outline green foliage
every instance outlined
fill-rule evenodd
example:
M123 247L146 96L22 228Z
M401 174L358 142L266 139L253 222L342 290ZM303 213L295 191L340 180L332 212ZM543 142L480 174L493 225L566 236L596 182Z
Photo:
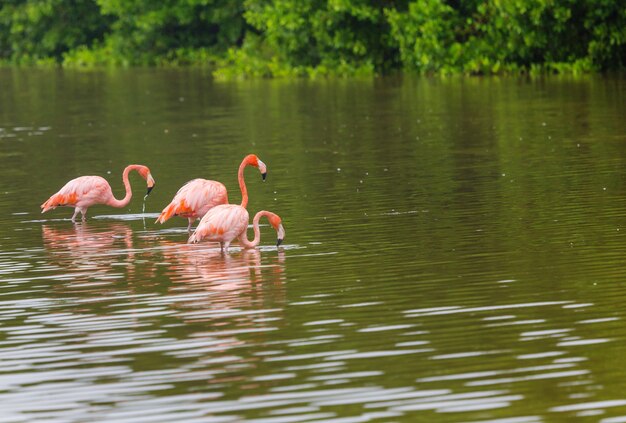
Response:
M427 72L448 71L457 68L461 62L463 53L460 42L456 38L455 30L460 27L461 16L450 6L439 0L411 1L407 11L401 11L394 9L387 9L386 14L391 27L391 33L394 40L398 43L401 60L405 67L412 68L421 72Z
M0 59L12 61L16 63L48 63L61 60L64 53L78 46L89 46L101 39L109 26L110 19L102 15L97 4L92 0L3 0L0 4Z
M389 33L389 26L385 18L383 4L393 4L393 2L380 2L364 0L312 0L308 1L296 0L246 0L244 18L261 37L249 32L241 51L230 61L237 67L245 68L249 63L256 63L255 69L264 61L267 65L263 75L275 76L289 69L287 73L314 75L324 74L329 70L345 73L373 73L373 69L386 70L396 64L394 46ZM280 70L274 65L280 63Z
M218 79L237 79L267 77L308 77L313 78L331 76L372 76L376 73L374 66L367 62L360 63L355 61L349 62L343 58L338 58L331 62L328 58L321 63L313 64L292 63L281 60L261 38L250 33L241 48L233 48L228 51L226 57L217 61L217 69L213 75Z
M96 0L100 6L103 14L113 18L112 31L108 34L101 49L110 52L115 63L121 59L124 64L151 65L171 61L203 60L206 56L206 51L225 51L231 46L237 44L242 36L244 23L243 18L243 10L239 2L228 0Z
M622 2L613 0L231 0L3 0L0 4L0 62L40 64L61 63L65 66L214 65L216 77L223 79L257 77L310 77L372 75L402 69L420 73L442 73L489 74L509 72L583 72L626 68L626 8Z
M588 71L595 67L602 69L624 66L626 8L617 6L617 2L597 0L496 0L485 2L459 2L463 7L439 0L419 0L410 2L408 11L387 10L394 38L398 41L403 64L420 72L441 72L492 73L537 69L563 71L571 68ZM608 38L610 33L613 38L599 42L598 38ZM598 25L602 32L595 30Z

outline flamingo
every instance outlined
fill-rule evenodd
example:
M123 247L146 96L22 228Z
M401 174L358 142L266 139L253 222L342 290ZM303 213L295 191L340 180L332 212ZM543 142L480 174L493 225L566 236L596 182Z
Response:
M189 238L188 243L196 243L204 240L220 242L221 250L228 252L229 245L236 237L244 249L255 248L260 242L260 237L259 222L262 217L267 217L271 225L277 232L277 248L282 243L285 233L281 218L277 215L268 211L259 211L253 218L254 239L249 241L247 235L247 229L249 218L248 212L243 206L231 204L217 206L208 211L202 219L194 232Z
M148 167L134 164L126 167L123 172L122 179L125 187L126 193L123 199L118 200L114 197L109 183L103 178L99 176L82 176L71 180L64 185L58 192L54 194L45 202L41 205L42 213L44 213L59 206L75 207L75 210L71 220L74 222L79 211L82 216L82 221L86 220L85 216L89 207L98 204L102 204L118 208L125 207L130 201L132 196L132 192L128 177L129 173L134 170L138 172L147 182L147 191L146 196L149 195L155 184L155 181L152 176Z
M225 186L220 182L198 178L188 182L180 188L169 205L165 207L157 219L155 223L163 223L173 216L177 215L188 219L189 222L187 230L191 233L191 226L196 219L201 218L212 208L221 204L228 204L227 191ZM246 207L248 200L247 190L244 179L244 168L247 166L253 166L258 168L261 173L263 181L265 180L267 173L266 165L254 154L250 154L243 159L239 167L238 174L239 185L242 193L242 207Z

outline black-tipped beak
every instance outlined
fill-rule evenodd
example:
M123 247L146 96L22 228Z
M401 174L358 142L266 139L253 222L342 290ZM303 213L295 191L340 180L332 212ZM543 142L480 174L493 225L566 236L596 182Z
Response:
M278 238L277 241L277 247L278 247L282 244L283 240L284 239Z
M267 173L262 173L262 180L265 181L267 176Z
M151 192L153 190L154 186L150 186L152 187L148 187L147 190L146 196L148 196Z

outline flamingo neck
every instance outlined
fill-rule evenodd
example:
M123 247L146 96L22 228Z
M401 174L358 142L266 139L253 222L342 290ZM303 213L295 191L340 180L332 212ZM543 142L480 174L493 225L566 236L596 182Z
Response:
M260 241L260 233L259 224L260 218L264 216L268 216L268 212L264 211L260 211L254 216L253 221L254 239L251 241L248 240L247 235L247 229L242 233L239 239L240 243L243 248L249 249L254 248L259 245Z
M114 197L113 196L112 200L107 204L113 207L121 208L126 206L130 201L132 197L132 191L129 180L128 176L131 170L135 170L140 166L134 165L129 165L124 169L122 177L123 182L125 189L125 195L123 199L119 200Z
M247 207L248 199L248 194L246 185L244 179L244 170L245 168L248 164L246 160L244 159L240 165L239 167L238 174L238 180L242 196L241 206L245 208Z

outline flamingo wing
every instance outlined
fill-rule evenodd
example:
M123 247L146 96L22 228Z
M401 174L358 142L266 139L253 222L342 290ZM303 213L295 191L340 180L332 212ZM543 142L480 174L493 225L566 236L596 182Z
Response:
M58 192L54 194L45 202L41 206L43 212L61 206L66 206L86 208L95 204L106 204L112 196L112 192L109 184L104 178L97 176L81 176L66 183Z
M212 208L218 205L228 203L227 192L226 188L222 183L215 181L200 179L196 179L185 185L187 188L184 192L185 199L189 207L197 217L202 217Z
M164 223L171 217L175 215L191 218L196 218L204 216L206 212L217 205L228 204L227 191L224 185L219 182L198 178L188 182L179 189L171 203L163 210L156 222Z
M227 204L225 205L219 205L209 210L201 220L195 231L189 239L189 243L198 242L204 240L222 242L230 242L236 238L247 228L249 215L246 209L238 205Z

